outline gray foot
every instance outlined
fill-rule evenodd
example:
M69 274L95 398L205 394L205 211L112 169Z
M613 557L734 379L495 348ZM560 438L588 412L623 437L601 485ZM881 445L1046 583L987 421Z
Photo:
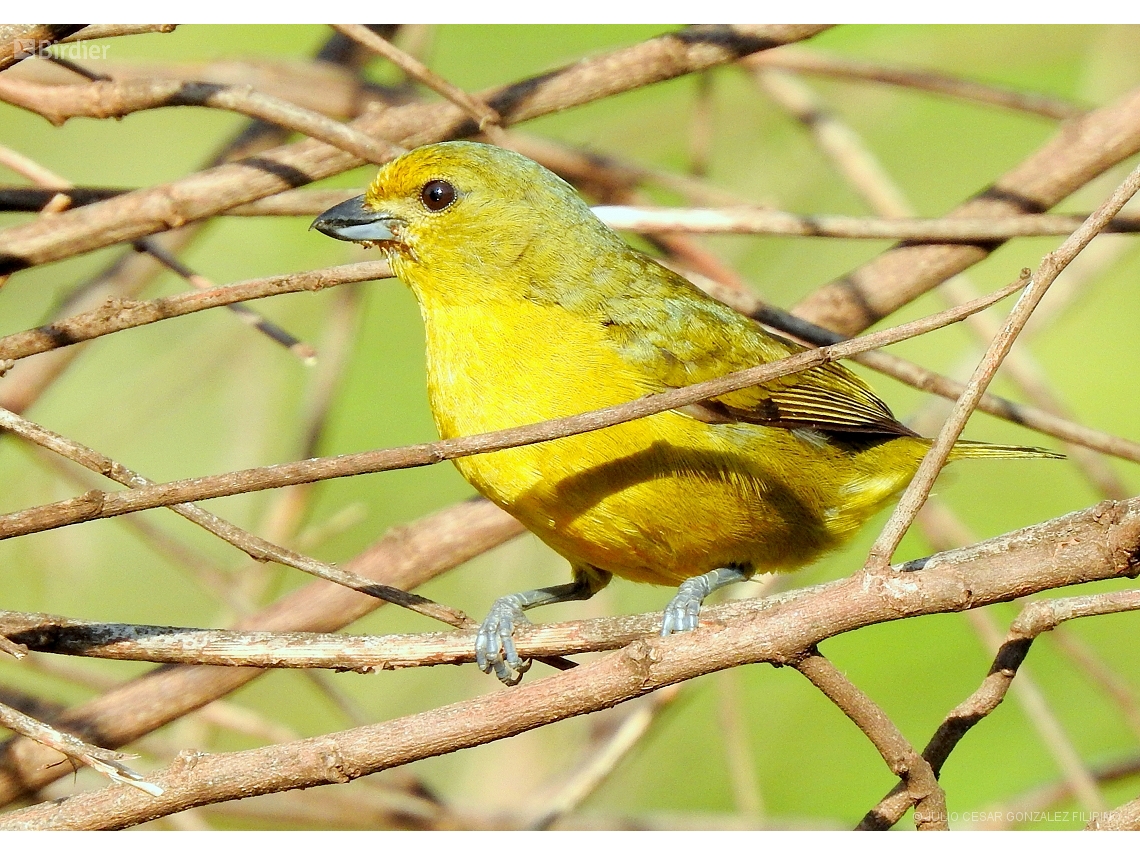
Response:
M531 660L521 660L511 639L516 625L529 623L519 603L519 595L510 595L496 600L476 635L476 663L485 674L494 671L497 678L507 686L517 685L531 665Z
M753 573L749 570L733 567L715 569L702 575L685 580L679 587L677 593L664 611L661 635L666 636L674 633L690 631L697 628L699 621L699 614L703 600L713 592L727 585L750 578Z
M698 626L700 609L704 598L710 593L709 586L702 575L685 581L679 588L677 593L666 608L664 612L661 636L667 636L674 633L691 631Z

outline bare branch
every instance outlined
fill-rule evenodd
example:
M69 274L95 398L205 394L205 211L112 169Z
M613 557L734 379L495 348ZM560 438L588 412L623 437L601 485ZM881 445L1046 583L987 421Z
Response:
M877 82L936 93L1062 120L1076 118L1088 111L1086 107L1046 94L1016 90L923 69L891 65L832 55L816 50L786 48L746 60L743 64L753 68L777 68L831 77Z
M902 787L915 807L916 826L921 830L944 830L948 828L945 795L929 763L918 754L883 711L816 650L812 650L803 660L793 663L794 667L847 715L875 746L894 775L900 777Z
M94 769L112 781L129 785L153 796L161 795L161 788L149 783L139 774L121 762L127 755L88 744L74 736L51 727L0 702L0 725L16 733L24 736Z
M1140 797L1118 808L1094 819L1087 826L1087 830L1105 831L1140 830Z
M202 291L189 292L142 302L123 300L113 300L94 310L59 320L35 329L0 337L0 359L17 359L128 329L204 310L269 296L304 291L316 291L348 283L387 278L392 275L386 261L372 261L255 279Z
M82 212L62 212L48 224L38 222L12 227L0 233L4 248L0 256L0 275L165 230L216 215L224 210L361 165L361 159L313 139L267 151L254 159L216 167L179 180L87 206ZM480 98L500 113L505 124L512 124L727 62L789 41L807 38L824 28L817 26L776 25L751 27L694 27L577 63L564 69L481 94ZM433 141L470 134L477 128L462 110L449 103L397 107L365 115L348 126L356 131L409 148Z
M61 39L60 43L65 44L82 41L91 41L99 39L155 33L172 33L177 28L177 24L91 24L85 26L76 33Z
M500 691L386 722L297 742L229 754L200 755L180 761L151 779L166 790L158 799L139 798L118 789L76 795L61 804L32 807L0 817L0 828L120 828L199 805L293 788L344 782L376 771L518 734L560 719L611 706L699 675L751 662L794 663L823 638L877 622L975 607L1067 584L1140 573L1140 501L1108 503L975 546L930 558L919 571L885 576L862 573L791 598L741 620L705 624L689 633L640 640L598 661L506 691Z
M979 195L955 209L950 217L1001 216L1046 211L1095 177L1140 150L1140 89L1135 89L1113 104L1091 111L1061 128L1051 140ZM820 289L793 309L794 313L821 326L849 335L866 328L946 279L981 261L999 245L994 242L977 245L900 246L893 248L854 271Z
M1087 221L1056 250L1045 257L980 363L917 471L870 551L867 561L868 568L887 573L889 560L932 489L933 484L985 389L1047 289L1070 261L1097 235L1104 226L1140 188L1140 167L1137 167Z
M46 24L36 25L14 24L2 24L0 28L0 72L59 41L83 29L88 25Z
M988 674L979 689L949 713L924 750L923 754L937 774L960 741L972 727L995 710L1007 693L1036 636L1055 627L1062 622L1073 618L1140 609L1140 591L1128 591L1106 594L1050 600L1040 600L1029 603L1014 622L1005 641L1000 647ZM867 829L886 829L896 823L911 805L905 794L898 786L865 816L860 827ZM1140 550L1128 559L1140 573Z
M1026 214L1006 217L940 218L935 219L855 217L839 215L801 215L764 208L656 208L637 206L601 206L593 211L612 228L651 234L678 232L700 234L766 234L792 236L880 240L884 239L934 243L972 243L1026 236L1068 235L1086 220L1087 216ZM1104 232L1140 232L1140 217L1123 216L1110 221ZM274 202L279 197L242 207L241 212L259 212L261 206L289 204L299 196L291 196L284 202Z
M479 131L484 132L491 126L498 126L503 118L492 108L480 99L471 95L444 79L414 57L396 47L383 38L362 25L333 25L336 30L384 57L414 79L419 81L462 109L477 122Z
M0 539L152 508L339 477L426 465L459 457L556 439L606 427L694 403L928 332L982 309L1019 290L1024 285L1020 279L973 304L960 306L901 326L821 348L689 386L647 396L628 403L525 426L418 445L300 461L113 492L92 491L80 497L0 516Z
M367 595L375 597L455 626L472 626L471 621L461 612L395 588L377 584L373 580L274 544L192 504L180 503L169 507L175 512L258 560L270 560ZM102 454L33 423L14 413L0 408L0 426L40 446L68 458L93 471L132 488L154 487L155 483Z
M183 668L161 668L114 688L102 696L68 711L55 724L111 749L127 743L250 682L263 672L253 669L194 666ZM345 569L407 591L467 560L518 535L523 529L518 522L486 501L464 502L389 533L347 564ZM313 581L238 623L240 629L336 631L379 607L384 602L327 582ZM17 743L6 746L6 764L0 770L0 803L7 803L65 774L67 770L52 766L53 754L32 744Z

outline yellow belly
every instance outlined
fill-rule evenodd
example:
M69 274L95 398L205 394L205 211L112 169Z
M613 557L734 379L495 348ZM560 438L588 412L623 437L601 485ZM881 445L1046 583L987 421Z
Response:
M574 565L589 565L635 580L670 585L714 568L734 565L759 570L793 569L841 542L899 488L892 484L853 503L844 485L859 478L850 457L786 430L739 424L710 424L669 411L637 421L563 439L455 460L460 472L477 490L513 515ZM434 307L427 313L429 395L441 437L468 435L564 416L632 400L654 389L625 363L596 327L554 306L519 303L508 310L501 306Z

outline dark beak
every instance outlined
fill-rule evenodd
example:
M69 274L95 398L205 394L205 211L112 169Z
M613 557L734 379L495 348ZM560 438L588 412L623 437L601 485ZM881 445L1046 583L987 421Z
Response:
M370 241L392 241L398 239L391 226L398 219L382 211L378 212L369 210L364 204L365 196L358 196L332 207L317 217L309 227L338 240L359 242Z

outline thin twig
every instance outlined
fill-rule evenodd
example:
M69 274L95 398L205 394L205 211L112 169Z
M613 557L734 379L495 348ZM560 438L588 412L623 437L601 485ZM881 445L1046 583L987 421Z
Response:
M948 821L945 796L930 765L910 744L880 707L854 685L828 660L813 648L806 657L792 665L848 716L875 746L893 774L901 779L900 785L914 806L916 827L920 830L946 830Z
M350 561L345 568L406 591L518 535L523 529L517 521L487 501L470 501L445 509L387 534ZM147 673L65 713L56 723L110 748L124 745L248 683L264 672L254 669L193 667L161 668ZM240 629L334 631L381 607L384 602L317 579L238 623ZM7 762L0 770L0 804L20 797L67 773L50 765L55 760L48 751L25 745L5 749Z
M45 50L49 46L80 31L87 25L77 24L1 24L0 29L0 72L19 62Z
M1013 216L958 218L853 217L841 215L801 215L764 208L660 208L636 206L606 206L594 208L595 214L612 228L644 233L753 234L876 240L900 240L931 243L973 243L1027 236L1068 235L1088 218L1075 215L1026 214ZM1122 216L1110 222L1104 231L1130 233L1140 231L1140 217ZM256 212L265 207L301 202L300 190L279 204L276 197L238 209L244 212Z
M386 261L370 261L249 280L203 291L186 292L143 302L122 300L110 301L99 308L77 315L60 319L38 328L0 337L0 359L18 359L128 329L208 309L279 294L314 291L349 283L388 278L392 275Z
M338 31L379 54L399 68L410 77L419 81L469 114L476 122L480 132L496 132L503 121L499 113L479 98L471 95L434 72L420 61L362 25L344 25L331 25Z
M1109 105L1093 110L1059 130L1050 140L980 194L955 208L951 216L987 216L1032 213L1048 210L1094 178L1140 150L1140 87ZM793 309L795 315L849 336L869 326L954 275L983 260L1001 244L997 241L974 244L899 245L816 291Z
M88 24L77 32L60 40L59 43L63 44L126 36L156 33L167 34L175 31L178 25L174 24Z
M982 544L932 558L901 587L889 577L852 576L736 621L706 624L691 632L636 641L622 651L548 678L386 722L297 742L228 754L195 756L152 777L166 792L159 799L143 801L119 790L77 794L63 803L32 807L0 816L0 828L121 828L194 806L293 788L342 783L380 770L508 737L572 716L612 706L702 674L757 661L793 664L824 637L879 622L980 606L1061 585L1140 572L1140 499L1125 503L1109 503ZM744 608L737 601L721 608Z
M737 372L708 381L642 397L637 400L576 415L498 431L423 444L287 463L113 492L94 491L72 499L0 515L0 539L153 508L340 477L426 465L460 457L561 438L622 423L691 404L903 340L945 326L1016 292L1024 286L1020 279L978 301L892 328Z
M381 164L403 152L404 148L377 140L355 128L276 97L259 92L247 85L228 86L198 81L158 80L97 81L69 86L49 86L3 77L0 81L0 100L40 115L57 126L74 117L117 118L136 112L165 107L198 106L231 111L296 131L351 154L366 162Z
M0 725L16 733L24 736L90 767L111 780L136 788L152 796L161 796L162 788L146 781L144 777L121 762L128 755L91 745L76 737L47 725L0 702Z
M87 252L111 244L134 239L213 216L232 207L360 166L360 158L316 140L306 140L260 154L256 161L245 161L209 169L173 182L96 203L79 212L64 212L53 219L49 227L38 221L0 231L6 252L0 256L0 275ZM825 27L810 25L693 27L579 62L566 68L481 94L481 99L495 108L508 125L739 59L743 55L814 35ZM367 113L347 127L377 139L390 140L407 147L474 132L476 125L461 109L449 103L414 105Z
M1089 243L1140 187L1139 166L1062 246L1045 256L1026 289L1016 303L1000 333L996 336L945 423L869 553L866 566L869 572L888 572L890 559L932 488L935 480L980 398L1022 329L1048 288L1068 263Z
M1080 804L1088 811L1096 812L1105 810L1107 805L1094 777L1056 716L1050 709L1042 691L1024 665L1018 671L1018 677L1011 687L1011 692L1070 785ZM1003 641L994 617L984 610L974 610L965 615L988 649L997 652ZM1140 608L1140 597L1136 602Z
M837 170L880 216L892 218L915 218L916 212L904 192L857 133L807 86L789 73L761 69L757 73L770 94L810 130L817 145L828 157ZM1015 349L1008 354L1003 364L1010 377L1028 393L1031 401L1047 411L1065 418L1071 418L1044 380L1032 359L1022 351ZM1098 457L1081 447L1070 444L1067 448L1086 477L1108 498L1124 498L1131 494ZM946 281L939 290L953 301L966 302L977 296L964 272ZM986 313L978 313L967 320L967 327L987 343L998 334L999 323L989 321ZM1086 217L1071 223L1065 234L1078 228ZM941 222L951 224L962 221L956 218L944 218Z
M1027 604L1012 624L1006 639L998 651L989 672L978 689L948 714L922 753L937 773L963 737L1003 701L1036 636L1070 619L1140 609L1140 591L1127 591L1088 596L1034 601ZM911 805L905 794L897 787L865 815L860 827L868 829L886 829L895 824ZM1140 573L1140 559L1133 557L1135 570ZM1065 545L1058 541L1057 548L1064 549Z
M459 611L433 602L423 597L379 584L370 579L272 543L190 503L179 503L168 507L173 511L258 560L267 560L291 567L370 596L376 597L424 615L458 627L474 626L468 617ZM0 427L128 487L136 489L154 487L155 483L102 454L81 444L46 429L14 413L0 408Z
M31 159L0 144L0 163L18 172L36 183L48 188L54 196L44 204L43 211L57 212L71 208L69 192L75 186L62 177L41 166ZM229 304L228 308L248 324L287 348L305 361L310 362L316 357L312 348L248 307ZM154 237L145 237L133 242L136 250L147 254L200 290L212 288L212 284L204 277L196 273L180 261Z
M1050 118L1063 120L1079 117L1088 111L1086 107L1049 95L1005 88L925 69L903 67L832 55L816 50L794 48L783 49L745 60L743 64L751 68L779 68L824 76L890 84L1000 106L1017 111L1034 113Z

